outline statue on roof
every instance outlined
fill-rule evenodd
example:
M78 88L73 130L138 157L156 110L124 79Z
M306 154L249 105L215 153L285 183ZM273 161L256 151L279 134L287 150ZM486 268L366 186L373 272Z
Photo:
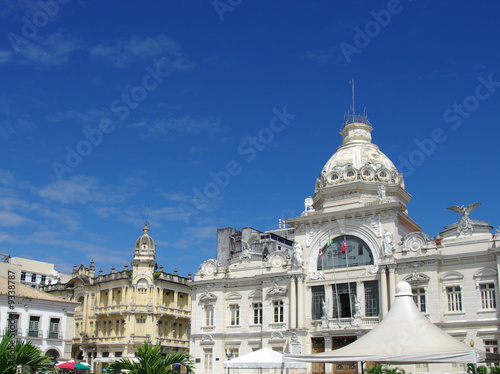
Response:
M458 231L460 236L468 236L472 234L473 229L471 221L469 217L469 214L478 207L482 203L474 203L467 206L461 205L463 206L452 206L445 209L452 210L460 214L461 218L458 224Z

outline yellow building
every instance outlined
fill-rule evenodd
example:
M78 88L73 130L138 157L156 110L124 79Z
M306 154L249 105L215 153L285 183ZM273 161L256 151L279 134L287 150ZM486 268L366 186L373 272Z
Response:
M147 222L143 229L143 235L136 240L133 260L130 269L127 263L122 271L115 271L113 266L110 273L104 275L100 269L96 277L93 260L89 267L82 265L73 269L72 277L68 282L45 286L45 291L66 299L77 301L79 305L75 312L75 323L72 358L88 361L95 372L121 357L133 357L138 347L146 340L161 344L164 352L183 350L188 351L191 308L189 278L179 276L175 270L173 274L164 273L161 266L157 270L156 257L156 248L153 238L149 236L149 230Z

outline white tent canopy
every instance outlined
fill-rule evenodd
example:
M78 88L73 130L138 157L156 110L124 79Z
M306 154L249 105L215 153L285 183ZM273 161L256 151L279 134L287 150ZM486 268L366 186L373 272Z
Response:
M370 361L390 363L475 363L493 360L497 360L499 356L475 349L461 342L444 332L427 319L418 309L413 301L411 287L407 282L401 282L397 285L395 302L386 316L381 323L355 342L334 351L308 355L287 355L284 359L303 362L359 362Z
M285 368L307 368L307 364L302 362L283 362L283 355L280 353L269 348L263 348L261 349L225 362L224 363L224 368L281 368L283 364Z

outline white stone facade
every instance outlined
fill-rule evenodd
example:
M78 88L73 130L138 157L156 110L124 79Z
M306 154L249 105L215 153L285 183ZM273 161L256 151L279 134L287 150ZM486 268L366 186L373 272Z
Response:
M191 353L198 363L197 373L222 373L224 360L264 347L292 353L313 353L336 349L357 339L379 323L387 313L394 299L396 283L405 279L412 285L415 301L424 314L447 333L480 349L497 350L499 337L498 318L499 255L500 235L491 233L492 228L487 222L472 220L468 216L479 204L449 208L460 213L459 221L446 227L436 238L430 238L408 214L406 206L412 197L405 189L403 177L388 158L371 141L371 126L365 117L350 116L342 129L343 143L322 170L316 184L314 196L306 199L304 212L298 217L286 220L290 227L272 232L262 232L248 228L239 231L228 228L218 230L217 258L205 261L200 267L192 284L192 314ZM463 365L444 365L424 364L410 368L415 372L464 372ZM315 373L332 372L362 372L359 366L313 364L310 370Z
M51 356L56 360L64 361L71 359L71 348L73 333L74 311L78 304L74 302L63 300L32 288L4 277L0 277L0 335L6 334L7 329L12 329L11 336L32 341L41 351L43 355ZM9 291L14 291L14 297L9 297Z

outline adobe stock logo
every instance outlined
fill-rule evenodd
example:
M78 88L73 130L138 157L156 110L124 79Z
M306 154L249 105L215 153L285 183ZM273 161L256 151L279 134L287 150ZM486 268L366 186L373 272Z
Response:
M104 140L104 135L112 133L116 128L115 124L111 118L101 118L98 124L94 128L82 130L83 139L73 146L69 145L65 146L66 154L64 163L57 161L51 163L52 168L58 179L61 180L65 174L73 172L73 169L81 164L84 158L90 155ZM119 98L113 100L110 104L110 112L114 114L119 120L125 120L129 115L131 110L135 109L148 97L149 93L157 88L170 73L162 70L161 59L155 65L145 67L146 72L141 81L141 83L122 93Z
M233 12L235 8L241 4L243 0L214 0L212 4L221 22L223 22L225 17L223 16L227 12Z
M8 32L7 37L12 47L17 54L21 51L22 47L29 43L30 40L38 36L39 30L47 25L51 18L55 17L60 12L60 5L67 5L71 0L49 0L45 1L36 1L40 9L34 12L31 18L31 20L24 16L21 19L22 23L20 35L13 32Z
M416 138L414 141L416 148L411 151L406 158L402 156L397 157L399 161L398 170L407 177L413 174L417 167L423 164L437 149L438 145L444 143L448 138L448 134L450 130L458 130L462 125L464 121L470 117L472 113L479 109L481 101L489 99L500 85L500 81L494 81L491 73L487 78L480 76L477 79L479 83L476 86L473 94L467 96L459 103L455 102L452 106L443 112L442 118L445 123L451 124L450 128L441 127L437 127L432 130L430 137L421 140Z
M240 161L233 159L227 162L223 170L215 171L210 171L208 175L210 179L202 188L193 188L193 193L187 204L183 203L178 207L179 211L186 223L189 223L192 216L196 215L201 211L209 208L211 202L221 194L222 190L226 188L230 183L233 177L237 176L242 173L243 167ZM265 150L274 140L276 134L282 132L297 115L288 113L286 105L282 110L275 108L272 109L273 116L270 120L268 125L260 129L255 136L250 136L238 144L237 151L241 156L245 156L244 160L248 163L253 161L258 156L258 152Z
M389 25L392 20L393 16L399 14L403 11L403 7L399 0L389 0L386 8L378 11L371 10L370 13L372 19L366 22L363 28L357 26L353 29L355 33L353 41L354 45L344 42L340 43L339 46L347 62L350 63L352 60L351 56L354 54L360 54L364 48L368 46L374 38L378 36L382 31L385 28Z

